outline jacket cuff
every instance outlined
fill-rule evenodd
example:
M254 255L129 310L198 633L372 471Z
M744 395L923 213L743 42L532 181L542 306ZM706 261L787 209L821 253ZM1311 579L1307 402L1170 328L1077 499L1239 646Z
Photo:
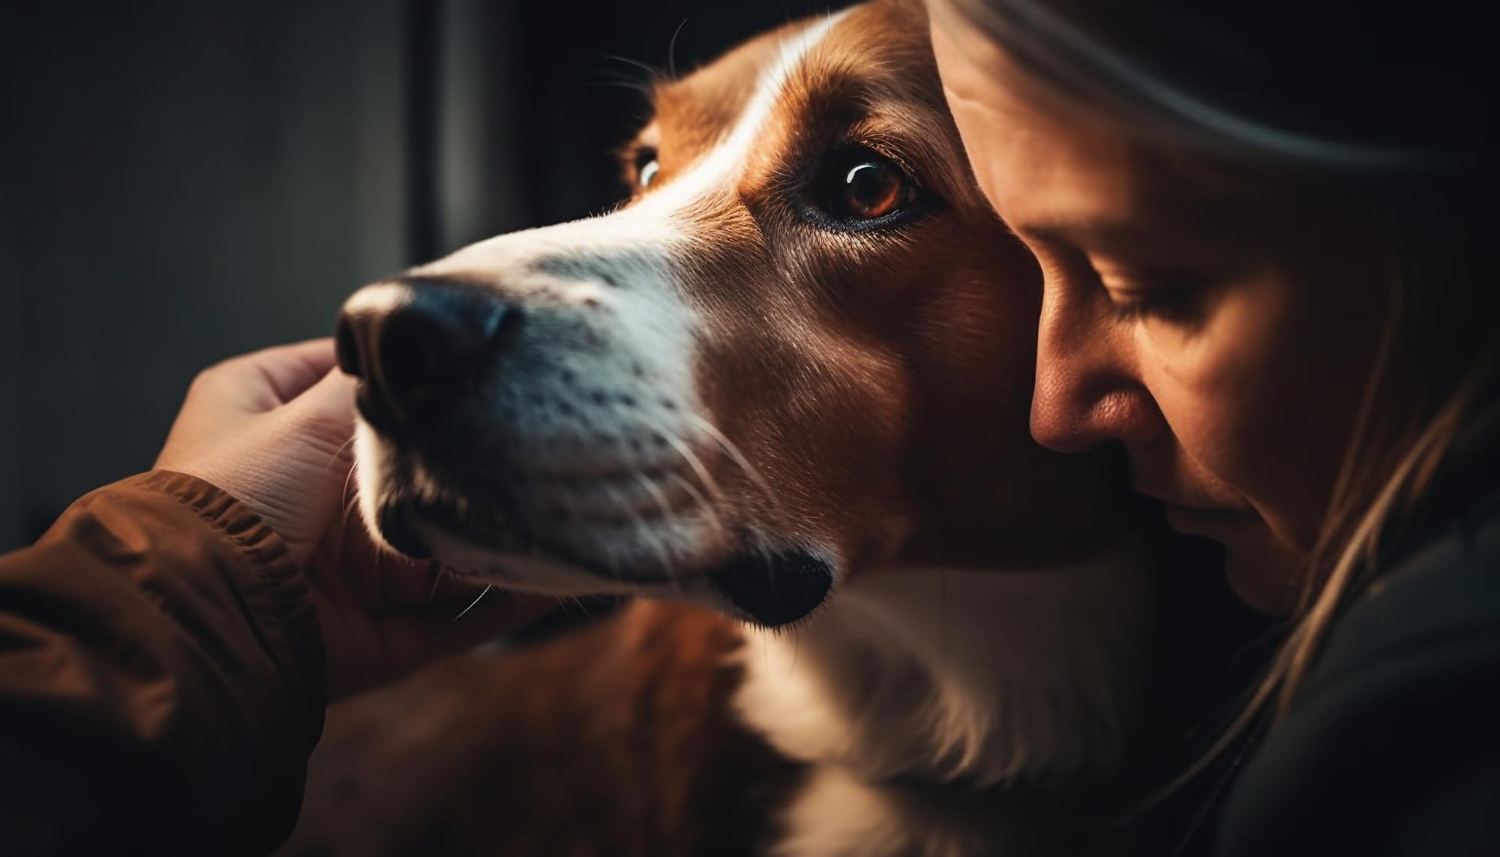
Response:
M118 487L135 487L165 494L193 511L245 556L258 577L255 581L239 581L240 594L286 684L300 703L315 740L321 733L327 701L326 655L305 572L296 564L281 537L249 507L225 491L197 477L173 471L156 470L117 482Z

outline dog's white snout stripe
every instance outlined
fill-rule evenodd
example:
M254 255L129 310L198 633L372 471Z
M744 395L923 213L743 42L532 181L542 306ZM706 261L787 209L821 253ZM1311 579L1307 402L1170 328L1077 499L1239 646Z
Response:
M781 42L779 56L761 75L755 91L726 137L684 173L621 214L657 215L673 222L695 210L700 202L716 194L731 190L785 90L787 83L799 69L806 58L848 12L844 9L813 24ZM691 230L691 222L678 225Z
M601 255L622 252L639 257L650 254L668 258L674 249L697 246L716 240L711 225L694 219L709 200L733 193L746 163L791 80L807 58L849 10L845 10L822 19L781 41L778 55L761 74L755 90L726 136L689 168L627 208L604 215L503 236L470 245L441 260L418 270L419 274L437 276L456 271L500 273L502 283L519 274L520 280L535 260L581 254Z

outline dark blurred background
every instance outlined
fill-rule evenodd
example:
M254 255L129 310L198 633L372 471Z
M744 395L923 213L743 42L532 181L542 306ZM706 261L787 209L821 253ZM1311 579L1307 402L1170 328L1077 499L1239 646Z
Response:
M0 551L30 542L74 499L87 490L149 467L192 375L214 361L257 347L329 333L339 302L359 285L485 236L599 212L621 198L613 152L648 113L640 84L648 67L689 69L757 31L829 8L830 3L794 0L777 3L454 0L195 0L69 3L8 0L0 12L0 176Z

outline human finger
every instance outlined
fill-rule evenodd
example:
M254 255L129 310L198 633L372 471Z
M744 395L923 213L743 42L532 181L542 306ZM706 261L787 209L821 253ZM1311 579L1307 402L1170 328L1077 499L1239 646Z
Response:
M326 376L337 362L332 338L325 337L297 343L275 346L228 359L204 371L194 385L194 395L214 397L223 406L231 406L243 411L264 412L288 403Z

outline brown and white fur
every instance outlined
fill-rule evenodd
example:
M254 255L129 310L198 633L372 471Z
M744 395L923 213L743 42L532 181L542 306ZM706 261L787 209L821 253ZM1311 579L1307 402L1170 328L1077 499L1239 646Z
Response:
M1141 553L1126 536L1123 482L1103 459L1043 452L1026 432L1040 273L977 193L938 83L919 3L880 2L778 29L655 91L655 117L637 141L655 152L654 181L609 215L485 240L350 298L345 316L376 327L431 284L481 292L521 321L486 365L435 416L372 420L358 430L358 481L366 520L404 545L428 545L447 566L507 588L568 596L609 592L644 597L616 615L532 649L457 659L335 712L313 768L304 822L285 853L950 855L1080 853L1101 833L1089 810L1122 759L1145 678L1149 607ZM840 221L818 205L857 153L870 151L905 174L903 207L876 222ZM379 370L365 365L366 388L380 385Z

